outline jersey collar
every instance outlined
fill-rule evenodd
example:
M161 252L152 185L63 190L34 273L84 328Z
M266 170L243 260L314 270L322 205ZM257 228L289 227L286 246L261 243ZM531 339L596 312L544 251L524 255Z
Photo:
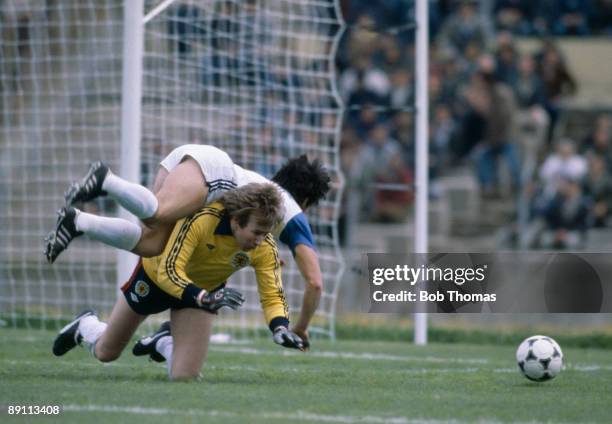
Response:
M215 235L233 235L230 223L230 219L229 214L225 211L223 211L222 214L221 218L215 230Z

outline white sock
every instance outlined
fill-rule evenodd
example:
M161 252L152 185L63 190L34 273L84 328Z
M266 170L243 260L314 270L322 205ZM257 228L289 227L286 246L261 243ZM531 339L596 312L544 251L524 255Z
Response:
M76 229L84 233L93 239L113 247L128 251L132 251L138 243L142 234L142 230L140 226L125 219L117 218L102 217L95 215L79 211L75 221Z
M172 336L164 336L159 339L156 343L155 347L156 351L162 355L166 360L167 367L168 371L168 375L171 377L172 362L173 342Z
M82 343L84 343L87 348L90 352L95 358L95 345L98 340L107 328L107 324L103 322L99 321L98 317L91 315L93 316L88 316L80 320L78 330L83 338Z
M158 203L157 199L153 193L145 187L134 183L129 182L109 172L103 182L102 189L106 192L122 206L131 213L140 219L144 219L152 217L158 209Z

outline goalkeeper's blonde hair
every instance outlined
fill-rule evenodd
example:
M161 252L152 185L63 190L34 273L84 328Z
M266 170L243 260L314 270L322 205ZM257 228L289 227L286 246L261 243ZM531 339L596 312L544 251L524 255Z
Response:
M267 183L251 183L227 192L223 194L219 200L230 216L236 218L240 227L245 227L248 223L251 216L255 216L255 222L260 226L264 228L271 229L281 222L284 212L281 195L279 191L273 184Z

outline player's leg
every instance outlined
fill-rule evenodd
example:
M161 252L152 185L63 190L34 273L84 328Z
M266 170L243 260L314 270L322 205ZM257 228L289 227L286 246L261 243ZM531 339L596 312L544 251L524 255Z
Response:
M146 317L133 311L126 301L124 296L120 295L114 307L106 329L99 337L88 340L83 330L83 341L88 345L93 346L92 351L95 357L102 362L109 362L115 360L119 357L138 327Z
M153 192L156 193L160 190L162 186L165 179L169 173L163 166L160 166L155 178L153 189Z
M171 314L171 337L167 337L167 343L163 346L157 346L168 362L169 375L172 380L186 380L198 378L207 353L215 315L202 310L190 308L172 309Z
M140 219L145 219L153 216L157 208L157 199L153 193L144 186L128 181L112 173L108 166L102 162L99 161L91 164L88 172L81 182L77 183L73 183L65 193L65 199L68 206L72 205L77 202L84 202L92 200L100 196L109 195L128 211Z
M154 190L160 204L153 218L142 220L147 226L142 228L142 232L138 242L131 251L143 257L157 256L162 253L164 247L171 234L176 221L195 212L204 205L208 194L208 189L205 178L199 165L193 158L188 157L169 172L162 167L158 173L154 185Z
M73 207L65 207L58 211L58 217L55 230L51 231L45 240L45 254L49 262L53 263L62 252L67 249L73 239L85 234L91 238L113 247L132 252L142 238L143 232L141 226L124 219L118 218L103 217L83 212ZM147 235L147 239L157 237L154 241L160 242L160 235Z
M90 237L105 244L124 250L131 251L141 256L154 256L160 253L173 227L164 226L161 230L162 234L154 229L141 228L141 226L125 219L103 217L78 211L75 221L75 231L85 233ZM139 218L144 219L151 218L157 209L158 201L154 194L142 186L128 182L116 176L106 168L102 169L101 166L106 166L99 161L91 165L90 172L80 184L73 184L66 196L66 200L68 204L81 200L89 200L91 196L85 197L77 188L95 186L94 182L88 182L91 176L96 177L100 188L97 192L107 192L125 208ZM166 169L160 167L156 176L154 191L159 190L168 174ZM95 174L101 169L105 172L100 175ZM97 166L97 171L92 171ZM141 249L140 243L144 245ZM153 250L151 246L156 246Z
M171 362L172 354L172 350L173 346L171 332L170 321L164 321L155 333L145 336L138 340L134 346L132 351L135 356L149 356L152 361L159 362L165 362L167 356Z
M89 201L99 196L108 194L127 210L145 222L149 226L153 226L159 222L166 223L173 222L194 212L204 204L208 191L205 178L202 169L196 160L189 156L185 156L183 160L169 172L162 167L156 178L155 194L145 187L125 180L113 174L107 166L101 162L96 162L90 166L89 172L81 182L73 184L65 194L67 206L80 201Z
M176 221L194 212L204 205L208 192L205 179L199 164L192 158L188 157L169 172L161 167L156 177L155 187L159 202L152 217L139 216L148 227L142 227L125 219L102 217L80 211L72 207L67 207L60 210L56 230L47 236L45 253L49 262L53 263L56 259L68 246L71 241L80 235L85 234L91 238L113 247L132 252L140 256L149 257L161 254ZM111 180L118 177L111 174ZM108 175L104 181L110 180ZM126 204L119 202L126 208ZM80 185L88 186L87 183Z
M68 246L73 239L84 234L107 245L123 250L130 251L142 257L151 257L160 254L171 233L173 224L163 224L153 228L143 227L126 219L118 218L103 217L83 212L73 207L66 207L58 210L58 218L55 231L50 232L46 239L45 255L50 263L54 262L57 258ZM166 169L160 167L155 180L154 190L159 190L168 174Z
M160 176L156 181L156 196L158 200L158 207L153 216L142 220L146 225L153 228L160 224L174 223L178 220L195 212L205 204L208 193L208 189L204 175L200 166L196 160L191 157L185 157L185 159L174 168L164 177Z
M80 344L84 344L93 355L102 362L109 362L118 358L137 328L146 316L135 313L129 306L124 297L120 296L116 303L108 323L101 322L93 310L87 310L78 315L75 320L66 326L60 331L53 344L53 353L57 356L61 356Z
M171 234L174 227L174 223L164 224L159 223L155 228L150 228L145 226L141 227L141 235L136 245L130 251L139 256L144 257L152 257L160 255L163 251L166 244Z
M142 257L151 257L161 254L176 221L196 211L204 205L208 192L205 178L199 165L193 158L188 157L169 172L161 166L156 176L153 189L158 200L158 207L153 216L146 218L140 217L147 226L141 227L129 221L118 218L107 218L79 212L76 224L76 229L83 232L92 238L111 246L130 251Z

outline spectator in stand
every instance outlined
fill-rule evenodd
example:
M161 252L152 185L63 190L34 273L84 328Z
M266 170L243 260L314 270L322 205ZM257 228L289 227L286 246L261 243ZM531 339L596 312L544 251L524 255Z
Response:
M430 177L434 179L439 176L450 163L451 159L450 154L451 141L455 135L456 127L456 123L448 106L444 104L439 104L434 107L432 124L430 128Z
M548 204L544 211L545 230L542 235L541 242L541 246L545 248L564 249L574 249L582 247L586 240L587 231L591 225L591 217L590 213L592 205L588 197L584 194L581 186L578 181L571 178L564 178L561 182L557 193Z
M581 181L585 176L587 172L587 161L583 156L576 153L575 143L569 139L562 139L557 144L555 152L550 154L544 161L539 172L539 176L543 186L543 193L544 199L550 199L556 194L563 179L570 179L576 181Z
M443 81L442 80L442 75L434 73L430 73L429 77L428 86L428 91L430 104L437 104L442 103L445 101Z
M399 144L390 136L387 122L381 121L376 124L371 130L367 141L366 154L371 158L374 165L373 169L376 169L376 172L384 172L389 159L394 156L401 156L401 150Z
M477 156L478 177L483 195L487 197L494 197L498 195L499 189L497 175L497 163L500 156L504 158L508 165L512 181L513 190L518 190L520 183L520 165L516 148L513 138L514 123L516 108L513 94L509 87L495 80L495 64L493 58L485 55L480 62L480 70L475 76L472 87L467 91L467 101L477 115L481 117L483 124L483 136Z
M518 35L530 35L533 31L533 22L535 15L535 2L528 0L496 0L493 12L498 29L506 30Z
M594 203L592 212L593 216L593 223L595 227L606 227L612 210L612 177L606 162L602 157L594 155L589 158L589 171L586 177L584 186L586 195L589 195Z
M379 39L379 51L374 56L374 61L385 73L390 74L399 69L408 68L412 68L413 64L407 59L407 56L402 55L402 50L398 39L391 35L381 35Z
M577 89L577 85L573 77L570 73L565 60L559 48L552 41L548 40L544 42L541 50L536 56L539 74L543 81L544 87L544 107L549 115L550 121L548 140L552 139L556 123L561 112L561 101L565 96L574 94Z
M414 139L414 133L413 116L412 112L400 111L395 114L392 119L392 125L390 131L390 137L399 143L403 160L410 168L414 168L414 156L415 152Z
M496 78L500 81L511 86L518 77L518 69L519 55L510 33L508 32L502 32L498 34L497 41L497 49L495 57L496 61Z
M512 87L517 103L518 108L517 119L517 128L522 136L521 141L523 148L523 153L534 158L538 155L547 141L549 122L548 116L542 105L544 97L544 93L543 82L535 70L535 60L529 55L523 55L519 60L517 78L512 82Z
M391 189L379 188L375 190L375 205L373 219L379 222L402 222L408 214L410 204L412 203L413 197L412 191L410 186L413 182L413 177L409 167L404 162L400 155L390 157L385 170L377 174L375 179L376 183L385 184L397 184L401 187Z
M346 39L346 47L339 50L340 60L341 63L345 63L349 68L354 65L353 58L359 58L363 56L371 57L376 51L379 45L379 36L375 31L375 22L371 17L365 14L361 14L357 18L354 25L354 29L348 32Z
M370 56L362 55L355 60L354 67L346 69L340 77L339 84L339 89L344 100L350 104L359 104L368 101L373 101L379 104L387 104L391 86L389 79L386 73L373 65Z
M350 125L345 125L342 132L340 151L340 163L346 184L343 193L338 225L341 242L345 246L350 240L350 232L353 225L361 219L361 203L360 194L366 192L362 171L364 156L362 151L366 146L359 140L355 131Z
M478 71L479 61L482 56L486 50L481 46L477 40L472 39L467 42L461 54L462 65L465 71L469 75L470 75Z
M457 53L463 52L466 46L471 41L475 41L482 51L490 45L490 34L489 29L486 24L478 13L477 6L477 1L471 0L461 0L456 12L450 15L443 24L438 35L438 42L440 47L444 49L449 49Z
M371 185L380 178L384 178L385 173L388 172L392 157L402 157L401 148L397 141L390 137L387 122L380 121L376 124L370 132L365 149L362 150L363 157L361 171L364 177L364 182L369 192L368 198L366 201L366 208L371 208L374 204L377 193L377 189L371 190ZM373 210L369 210L371 215Z
M366 103L357 105L359 108L349 114L349 121L351 125L355 130L359 139L362 140L366 140L369 134L376 124L379 122L380 118L375 105L371 103Z
M410 108L414 102L414 82L412 72L407 68L399 68L390 74L391 89L390 92L390 105L393 110L399 110L405 108Z
M434 58L434 63L438 62L440 68L437 72L432 70L432 75L435 75L441 82L441 87L438 98L431 104L445 103L449 106L454 116L460 116L464 110L464 106L461 101L459 93L464 89L466 82L470 80L471 74L466 63L459 59L453 54L449 52L441 52L441 56L439 60Z
M612 167L612 116L607 114L602 114L597 117L594 129L584 140L582 144L582 152L587 156L596 155L601 156L606 162L608 168Z
M470 76L468 85L459 89L458 94L453 106L453 110L457 117L459 124L458 136L455 143L452 146L453 155L460 161L464 160L484 138L485 119L480 110L484 110L487 106L484 100L482 74L476 73Z
M519 58L517 77L512 83L512 87L519 107L525 109L533 107L538 105L542 105L544 101L544 87L542 79L537 73L535 60L530 55L525 55Z
M559 0L556 2L555 13L552 17L553 23L551 26L555 35L578 35L582 36L590 34L590 20L592 13L591 6L591 0Z

